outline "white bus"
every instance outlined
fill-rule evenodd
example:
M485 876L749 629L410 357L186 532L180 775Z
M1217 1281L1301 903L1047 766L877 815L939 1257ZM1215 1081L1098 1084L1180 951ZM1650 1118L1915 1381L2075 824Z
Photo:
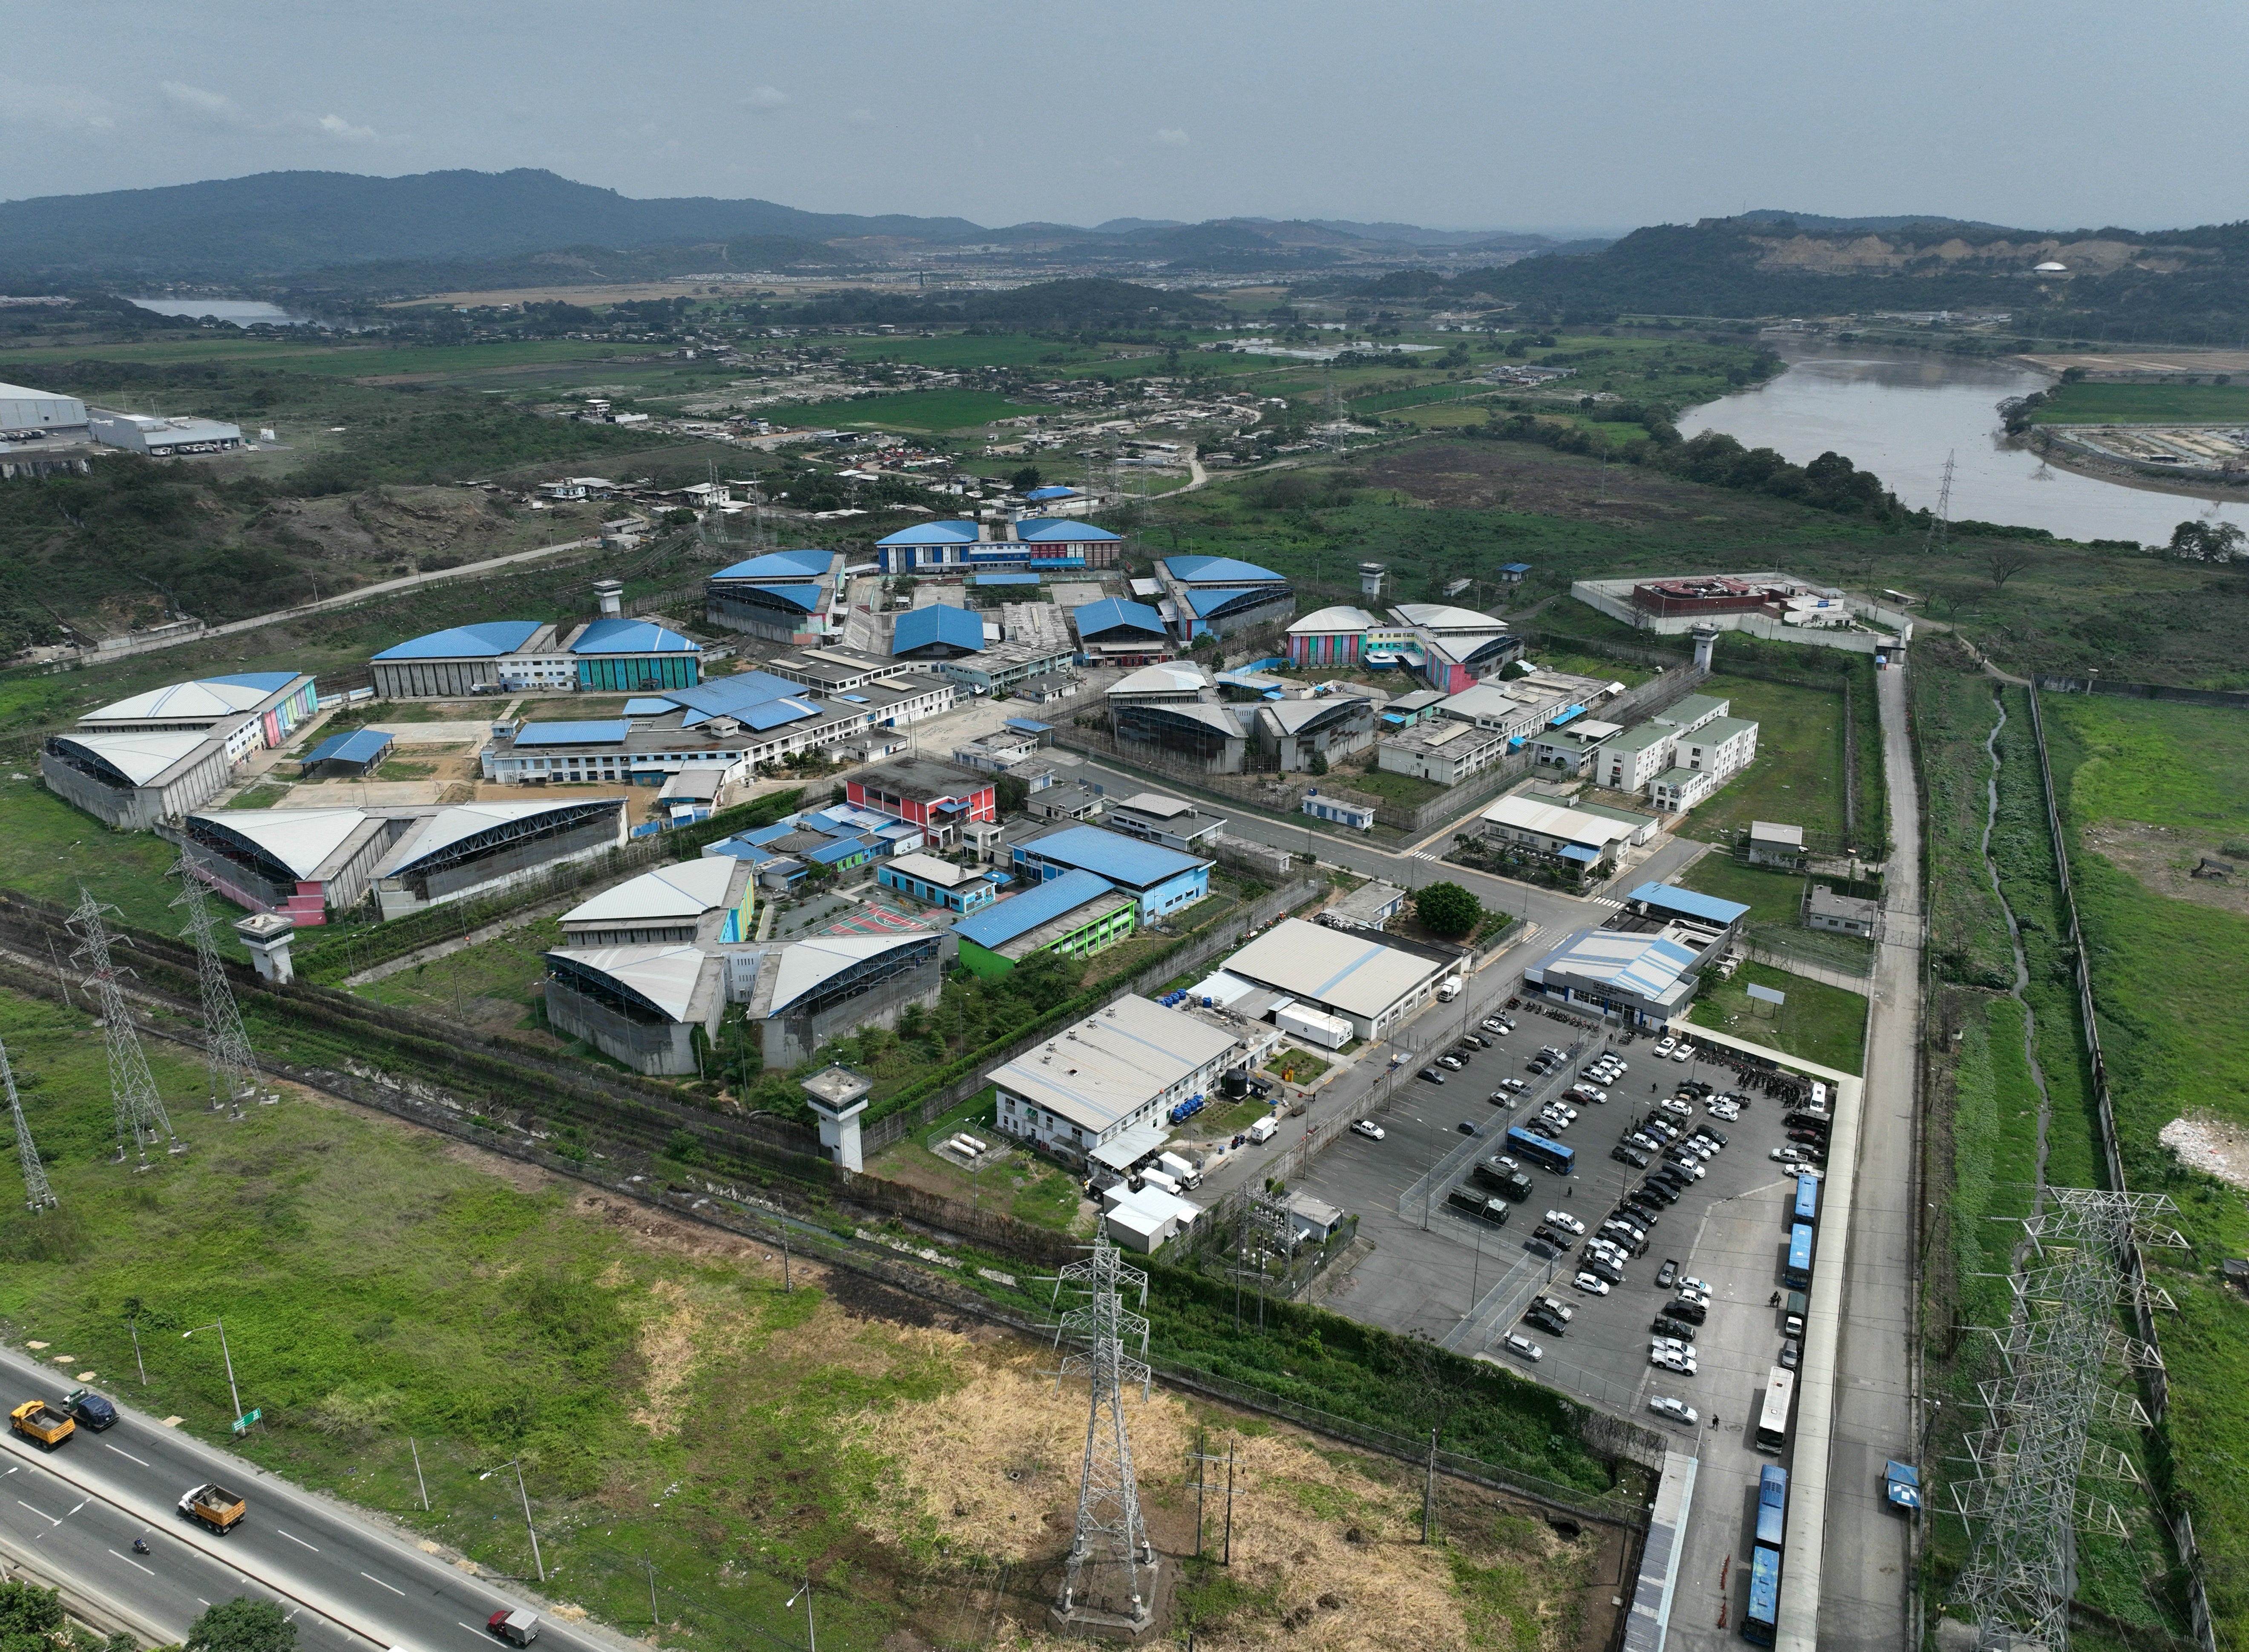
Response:
M1754 1442L1760 1450L1778 1454L1786 1444L1795 1382L1795 1373L1775 1366L1771 1371L1764 1403L1755 1430Z

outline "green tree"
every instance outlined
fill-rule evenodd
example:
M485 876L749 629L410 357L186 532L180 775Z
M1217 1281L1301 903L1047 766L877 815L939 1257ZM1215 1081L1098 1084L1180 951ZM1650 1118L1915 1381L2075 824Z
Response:
M209 1607L195 1622L185 1642L185 1652L294 1652L298 1632L277 1603L239 1598Z
M1033 465L1026 465L1013 472L1008 478L1010 486L1018 492L1026 492L1041 485L1043 478L1038 468Z
M1440 936L1460 936L1471 933L1484 913L1479 899L1470 891L1457 884L1448 881L1425 886L1414 895L1415 912L1425 927Z

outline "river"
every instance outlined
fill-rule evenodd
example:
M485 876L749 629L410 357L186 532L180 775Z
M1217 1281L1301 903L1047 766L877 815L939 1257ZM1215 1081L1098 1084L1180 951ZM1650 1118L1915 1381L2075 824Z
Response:
M243 327L263 323L277 326L320 326L315 318L291 313L268 302L246 300L177 299L165 297L130 298L126 301L159 314L199 319L207 316Z
M2045 529L2062 538L2166 543L2178 522L2198 518L2232 520L2249 531L2249 508L2122 485L2046 465L2034 454L2002 445L1995 406L2001 399L2048 388L2051 379L2020 365L1937 354L1835 348L1785 350L1789 369L1761 386L1688 410L1677 423L1685 436L1719 430L1751 448L1770 447L1799 465L1831 450L1874 472L1910 507L1935 507L1947 455L1956 458L1950 516Z

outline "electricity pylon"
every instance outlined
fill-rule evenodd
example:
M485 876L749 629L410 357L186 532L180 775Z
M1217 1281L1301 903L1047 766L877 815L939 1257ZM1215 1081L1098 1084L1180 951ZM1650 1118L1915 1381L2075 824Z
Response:
M0 1042L0 1081L3 1081L10 1112L11 1123L18 1146L29 1208L34 1212L58 1205L58 1201L53 1193L25 1120L4 1043Z
M1063 1268L1056 1282L1057 1301L1065 1284L1084 1291L1084 1304L1063 1315L1056 1327L1056 1346L1067 1335L1078 1347L1063 1359L1057 1380L1081 1373L1089 1378L1089 1410L1075 1531L1055 1615L1064 1621L1090 1615L1145 1625L1153 1609L1156 1564L1138 1504L1128 1432L1122 1408L1124 1387L1137 1381L1145 1397L1152 1373L1145 1360L1124 1353L1125 1339L1135 1337L1145 1357L1150 1331L1147 1319L1124 1308L1124 1291L1135 1290L1144 1307L1148 1281L1145 1271L1124 1265L1104 1229L1097 1229L1089 1260Z
M206 1030L206 1054L215 1112L258 1096L259 1078L256 1062L224 968L203 886L183 856L173 870L182 878L182 891L169 905L186 908L189 921L180 934L193 942L197 953L198 980Z
M1949 517L1957 452L1948 451L1948 457L1943 473L1938 502L1932 514L1923 547L1924 554L1943 554L1949 551Z
M81 942L72 956L88 968L84 983L95 994L100 1008L114 1108L119 1162L125 1160L128 1135L144 1168L148 1166L148 1150L162 1138L174 1154L186 1150L174 1133L138 1038L111 953L111 941L103 916L118 909L100 903L81 885L81 899L67 921Z

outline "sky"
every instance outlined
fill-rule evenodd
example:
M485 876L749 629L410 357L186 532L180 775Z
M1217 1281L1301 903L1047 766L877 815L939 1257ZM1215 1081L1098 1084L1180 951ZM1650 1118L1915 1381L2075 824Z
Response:
M391 176L447 169L540 168L635 196L754 196L820 211L961 216L986 224L1257 216L1404 221L1440 228L1606 231L1766 208L1836 215L1935 214L2036 228L2188 226L2248 215L2231 119L2181 120L2215 95L2193 68L2245 62L2249 10L2236 0L1987 0L1677 3L1677 0L871 0L790 8L722 0L480 0L264 1L14 0L0 57L0 199L100 191L306 168Z

